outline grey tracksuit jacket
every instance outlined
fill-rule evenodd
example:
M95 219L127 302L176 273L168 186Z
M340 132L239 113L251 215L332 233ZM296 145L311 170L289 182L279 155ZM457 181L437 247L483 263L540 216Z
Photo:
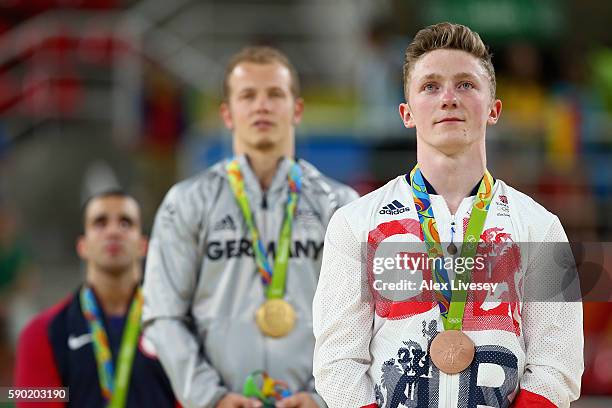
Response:
M285 293L285 299L296 309L297 321L294 330L284 338L270 338L262 335L256 325L254 316L258 307L265 301L264 288L256 268L249 233L226 176L225 161L218 163L202 173L172 187L157 212L147 258L144 286L145 303L143 313L145 337L153 347L169 377L176 396L185 407L213 407L227 391L241 392L246 377L255 370L264 369L274 378L287 381L293 391L309 391L321 407L326 405L314 391L312 369L314 338L312 331L312 301L319 275L324 237L328 221L337 209L358 197L354 190L323 175L309 163L299 160L303 175L302 188L293 225ZM271 263L283 219L288 192L287 177L290 163L286 158L280 162L270 188L263 192L245 157L239 156L241 169L254 218L269 255Z

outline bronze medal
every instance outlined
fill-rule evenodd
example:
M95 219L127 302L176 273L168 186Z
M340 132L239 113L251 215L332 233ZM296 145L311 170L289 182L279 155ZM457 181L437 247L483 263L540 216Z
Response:
M469 367L474 357L475 351L475 347L473 342L466 334L459 330L445 330L437 335L430 344L430 357L435 366L441 371L447 374L455 374L464 370Z
M292 331L295 325L296 317L295 310L289 303L282 299L268 299L259 307L256 313L256 322L259 328L264 335L272 337L283 337Z

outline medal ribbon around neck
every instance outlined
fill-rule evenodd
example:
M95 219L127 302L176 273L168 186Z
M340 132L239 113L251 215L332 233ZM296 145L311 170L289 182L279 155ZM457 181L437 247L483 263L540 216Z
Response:
M421 170L417 164L411 172L410 177L413 196L429 258L436 259L444 256L430 198ZM433 262L434 269L432 276L436 283L445 283L449 289L434 291L438 302L445 330L461 330L467 294L467 290L452 290L448 273L443 266L444 262ZM476 255L478 241L482 232L492 197L493 179L489 172L486 169L472 207L472 211L464 237L460 258L472 258ZM455 279L457 285L471 282L471 270L466 270L461 274L456 274Z
M241 210L250 233L257 267L267 291L266 295L267 299L280 299L284 297L286 274L289 258L292 225L301 188L302 171L298 163L289 158L291 164L288 176L289 195L286 203L284 220L280 231L273 268L271 267L265 247L255 223L251 210L248 197L246 193L244 179L240 169L239 161L235 159L226 164L226 169L230 185L238 205Z
M143 304L143 297L141 287L137 288L128 314L117 359L117 369L115 373L108 337L103 325L103 315L97 303L92 289L84 286L80 292L80 302L82 311L88 323L92 339L101 391L108 408L121 408L125 407L132 367L141 326L140 322Z

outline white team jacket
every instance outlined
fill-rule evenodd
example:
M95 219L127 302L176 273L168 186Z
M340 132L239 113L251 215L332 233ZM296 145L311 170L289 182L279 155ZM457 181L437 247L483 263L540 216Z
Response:
M409 183L405 176L399 176L379 189L347 205L336 212L329 224L325 240L322 268L313 304L313 325L316 341L313 363L316 389L330 407L509 407L519 393L534 406L567 406L578 397L583 366L582 306L580 302L526 302L519 294L516 302L500 303L493 308L474 301L464 314L464 330L477 347L472 366L458 374L448 375L438 370L431 362L428 352L429 343L443 327L438 306L434 302L427 307L411 302L388 303L366 296L368 283L363 274L363 242L375 247L384 242L420 242L420 226ZM566 242L567 238L557 217L529 197L496 179L491 203L481 239L492 242ZM474 197L466 197L452 217L442 196L432 194L431 199L441 242L450 242L451 221L465 227L456 229L454 241L461 242ZM522 254L520 263L512 273L519 277L535 264L551 258L534 249L528 254ZM555 277L555 265L537 264L538 270L546 270Z

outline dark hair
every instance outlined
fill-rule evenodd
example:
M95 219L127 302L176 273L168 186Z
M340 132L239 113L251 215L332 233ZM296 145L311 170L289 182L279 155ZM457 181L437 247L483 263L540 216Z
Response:
M422 29L417 33L412 42L406 49L403 68L404 94L407 102L408 94L409 76L418 59L428 52L440 49L454 49L464 51L478 58L489 76L490 84L491 97L494 98L496 90L496 81L494 68L491 60L492 56L488 48L483 42L478 33L463 25L446 22L442 22Z
M286 55L277 49L267 46L250 46L243 49L231 57L226 67L223 82L223 101L228 102L230 94L229 78L234 69L241 63L269 64L278 63L285 67L289 70L291 78L290 88L292 93L295 98L299 97L300 93L300 85L297 71L291 63Z
M93 200L101 198L112 197L119 197L126 198L134 200L138 204L139 204L137 199L133 196L124 190L120 188L113 188L111 189L103 190L90 195L83 202L81 206L81 211L82 229L84 233L86 218L86 212L89 205Z

